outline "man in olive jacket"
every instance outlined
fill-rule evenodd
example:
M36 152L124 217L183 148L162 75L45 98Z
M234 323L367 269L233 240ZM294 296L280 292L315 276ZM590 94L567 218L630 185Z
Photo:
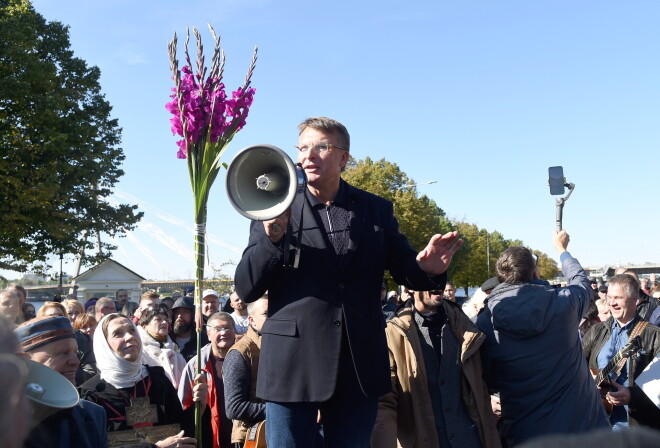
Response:
M398 445L404 448L437 448L441 446L474 447L500 447L500 442L487 388L482 378L482 370L479 349L485 337L455 303L443 299L442 292L436 294L432 292L414 292L414 302L409 301L399 308L387 325L386 332L389 352L391 377L393 391L380 398L376 424L372 434L371 447L394 448Z

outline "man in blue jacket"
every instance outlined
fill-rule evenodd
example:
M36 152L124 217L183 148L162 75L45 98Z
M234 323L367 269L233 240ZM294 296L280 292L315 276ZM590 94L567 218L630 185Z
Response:
M491 293L477 322L480 330L485 333L487 338L482 350L484 370L490 387L500 392L504 435L509 446L516 446L527 440L546 434L579 433L609 425L599 394L585 362L578 333L578 325L589 307L592 293L588 278L577 260L566 251L570 236L564 231L554 233L553 243L559 254L563 273L568 283L565 288L556 288L539 279L535 258L526 247L513 247L506 250L497 262L497 276L500 283Z

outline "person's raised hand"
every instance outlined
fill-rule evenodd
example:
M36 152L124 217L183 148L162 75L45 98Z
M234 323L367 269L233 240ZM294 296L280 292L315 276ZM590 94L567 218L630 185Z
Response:
M553 232L553 244L557 251L560 255L567 250L568 245L570 240L570 236L568 234L565 230L557 231L556 228Z
M444 273L448 268L454 255L463 243L463 240L459 238L459 234L456 230L443 235L437 234L432 237L427 245L423 250L419 252L416 258L417 262L421 269L430 276L435 276Z

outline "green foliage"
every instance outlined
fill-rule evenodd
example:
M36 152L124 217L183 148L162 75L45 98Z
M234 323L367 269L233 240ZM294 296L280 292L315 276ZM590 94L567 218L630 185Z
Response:
M557 277L559 268L558 269L557 263L546 254L540 251L536 250L532 250L533 253L538 256L538 266L539 274L542 279L550 281Z
M74 56L70 46L67 27L58 22L48 22L34 10L28 0L0 0L0 199L0 268L24 271L29 269L44 270L46 258L52 254L77 252L84 242L83 234L87 229L115 236L132 229L142 216L135 205L111 205L106 199L123 172L119 167L124 158L120 143L121 132L116 119L110 119L111 107L100 92L99 69ZM91 257L83 262L96 263L108 255ZM116 247L104 242L102 249L106 254ZM94 249L91 241L85 244L87 249Z
M210 277L204 280L204 289L212 289L216 291L221 295L230 295L233 291L233 277L227 274L223 270L225 267L234 265L235 263L229 261L222 263L218 266L213 264L210 265L211 275Z
M368 158L358 161L351 158L343 177L348 182L357 187L378 195L393 202L395 215L400 225L401 232L407 236L413 248L420 250L424 248L432 235L458 230L463 241L463 245L456 254L448 271L448 275L457 288L463 287L466 295L468 287L478 287L487 279L496 275L496 261L508 247L525 245L519 240L507 240L499 231L489 232L473 224L459 221L453 222L448 219L441 208L431 199L424 195L418 197L414 180L410 178L395 164L382 159L375 162ZM556 264L548 255L538 251L533 251L539 258L539 268L542 279L554 278L557 268ZM390 277L386 276L389 284L393 286Z
M447 225L443 210L431 199L424 195L420 196L417 195L416 187L410 185L416 183L411 179L395 164L382 159L375 162L368 158L356 162L352 157L342 177L350 184L391 201L394 205L394 213L399 223L401 232L406 235L412 247L418 250L423 249L434 234L442 232Z

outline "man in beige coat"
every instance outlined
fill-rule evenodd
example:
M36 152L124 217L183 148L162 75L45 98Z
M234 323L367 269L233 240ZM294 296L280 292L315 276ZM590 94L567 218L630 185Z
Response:
M371 447L392 448L399 446L403 448L472 447L500 447L500 441L486 386L482 379L482 371L479 349L485 337L470 321L455 303L443 300L442 295L419 291L413 293L413 300L406 302L388 323L386 330L393 391L381 397L375 426L372 434Z

